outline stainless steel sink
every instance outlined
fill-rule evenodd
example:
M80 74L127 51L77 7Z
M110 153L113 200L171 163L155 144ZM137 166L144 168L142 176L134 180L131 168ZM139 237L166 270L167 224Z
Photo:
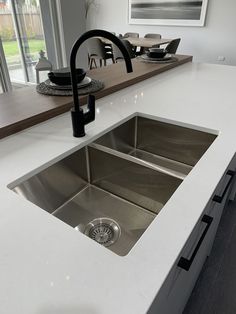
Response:
M173 174L183 178L190 172L192 168L198 161L216 138L216 135L192 129L137 116L114 129L98 139L95 143L99 144L126 154L132 155L137 158L159 166L159 169L165 170Z
M122 256L127 254L138 240L178 187L186 175L216 137L210 134L158 122L148 119L136 117L111 131L92 143L17 185L11 185L11 189L48 212L117 254ZM177 140L176 134L180 134Z

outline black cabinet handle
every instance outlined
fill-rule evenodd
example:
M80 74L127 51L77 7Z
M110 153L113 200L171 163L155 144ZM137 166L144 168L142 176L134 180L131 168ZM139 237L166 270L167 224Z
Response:
M206 226L195 248L190 259L184 258L185 257L181 257L177 265L179 267L187 271L189 270L196 255L206 235L213 220L213 217L206 215L204 215L201 220L202 222L206 223Z
M230 178L221 196L217 195L216 194L213 198L213 202L214 201L218 203L221 203L222 202L227 191L234 177L235 173L235 171L229 170L228 170L226 174L226 175L230 176Z

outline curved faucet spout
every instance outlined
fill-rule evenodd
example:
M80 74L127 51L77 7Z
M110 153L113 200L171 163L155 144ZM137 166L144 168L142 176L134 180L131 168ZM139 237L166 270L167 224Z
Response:
M90 38L95 37L103 37L113 42L120 50L124 57L125 62L126 66L127 73L133 72L131 60L128 52L126 48L120 39L111 33L105 30L95 29L96 30L91 30L84 33L74 44L72 48L70 58L71 80L72 86L74 107L72 110L72 115L73 133L75 137L80 137L85 135L84 129L84 125L94 120L95 118L95 100L94 96L89 95L89 111L91 111L91 115L88 111L85 115L80 107L78 93L77 85L76 66L76 59L77 53L79 49L83 42ZM83 116L86 115L86 117Z

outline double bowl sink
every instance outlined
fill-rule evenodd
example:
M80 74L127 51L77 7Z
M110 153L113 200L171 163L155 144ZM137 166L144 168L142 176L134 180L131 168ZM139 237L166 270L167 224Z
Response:
M10 188L41 208L112 251L121 256L127 255L131 249L158 214L184 179L215 139L216 135L192 129L137 116L136 116L110 131L93 142L42 171L15 186L11 184Z

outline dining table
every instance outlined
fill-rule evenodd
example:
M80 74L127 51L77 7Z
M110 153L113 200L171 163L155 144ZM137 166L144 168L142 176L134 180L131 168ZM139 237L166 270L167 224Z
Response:
M135 47L139 47L150 48L155 45L159 45L158 46L170 43L173 39L157 38L147 38L141 37L137 38L133 37L126 37L121 39L127 40ZM111 45L111 41L105 38L101 38L102 42L108 45Z

